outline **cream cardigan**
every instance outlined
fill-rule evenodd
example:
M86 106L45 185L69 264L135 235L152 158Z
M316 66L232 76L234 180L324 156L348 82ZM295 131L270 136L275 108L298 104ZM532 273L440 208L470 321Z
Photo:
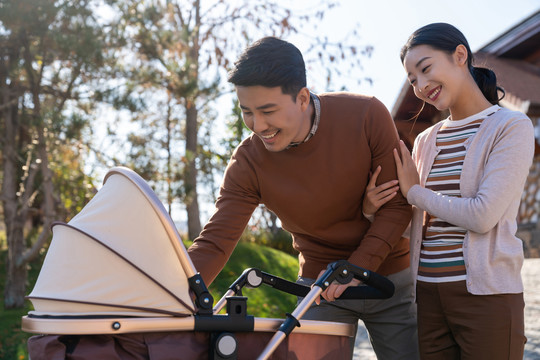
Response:
M424 210L453 224L468 229L463 246L467 277L467 289L471 294L481 295L523 292L523 286L520 273L524 258L522 241L515 236L517 225L516 219L523 189L532 161L534 150L534 130L531 120L522 113L502 108L484 120L477 133L466 141L465 146L467 150L460 181L461 198L445 196L423 187L438 151L435 145L436 134L443 122L437 123L419 135L415 142L413 157L419 172L421 185L414 185L409 191L407 197L408 202L413 205L413 217L411 223L411 266L415 280L417 275L422 237L422 230ZM489 108L496 110L498 106Z

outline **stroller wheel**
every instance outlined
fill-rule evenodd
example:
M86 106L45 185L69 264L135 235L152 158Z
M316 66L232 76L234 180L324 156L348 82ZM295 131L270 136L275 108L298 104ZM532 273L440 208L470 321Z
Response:
M232 333L221 333L216 339L215 345L215 349L218 355L222 358L226 359L231 358L236 354L237 348L237 341L235 337Z

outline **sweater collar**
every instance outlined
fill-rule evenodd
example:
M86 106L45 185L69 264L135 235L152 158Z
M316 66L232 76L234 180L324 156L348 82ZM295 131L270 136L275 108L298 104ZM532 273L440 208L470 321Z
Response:
M314 107L314 113L315 111L313 122L310 131L306 137L302 142L296 142L289 144L287 148L295 147L301 144L306 142L314 136L318 128L320 121L320 115L321 111L320 100L316 94L310 92L310 100Z

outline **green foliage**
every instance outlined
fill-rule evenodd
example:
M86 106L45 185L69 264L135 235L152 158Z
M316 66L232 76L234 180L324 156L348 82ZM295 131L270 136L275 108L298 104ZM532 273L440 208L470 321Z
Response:
M3 94L0 104L0 124L3 182L1 198L7 228L11 229L9 242L13 252L8 260L9 278L5 285L4 299L6 308L23 306L24 285L20 279L27 275L24 266L13 266L14 262L25 264L36 255L42 246L47 242L50 222L63 219L66 215L78 212L88 200L87 194L92 187L92 181L84 172L85 141L90 123L95 117L94 89L100 88L103 83L104 74L100 71L111 59L105 45L106 31L97 21L94 11L100 0L81 1L61 0L3 0L0 4L0 84ZM46 223L35 247L27 248L21 244L32 242L22 234L29 231L23 228L30 218L35 229Z
M26 333L21 330L21 317L27 314L32 308L30 301L25 302L26 306L22 309L12 309L6 310L3 305L3 301L0 297L0 359L11 359L24 360L28 359L27 352L27 348L26 344L28 339L32 334ZM44 257L40 256L39 258L29 264L29 283L33 286L39 273ZM4 289L5 279L5 266L7 254L5 250L0 248L0 289Z

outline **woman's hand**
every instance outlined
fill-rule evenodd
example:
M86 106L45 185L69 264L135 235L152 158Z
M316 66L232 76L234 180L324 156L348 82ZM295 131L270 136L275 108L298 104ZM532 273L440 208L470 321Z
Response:
M357 286L361 284L360 280L353 278L349 283L345 284L341 284L337 282L334 282L328 286L324 292L320 295L327 301L331 302L335 300L340 297L347 288L353 286ZM315 299L315 304L319 305L321 301L320 296ZM322 270L319 274L317 278L323 275L326 270Z
M375 171L372 175L368 184L365 191L362 210L364 214L370 216L374 215L377 210L386 203L395 197L399 188L397 180L392 180L382 184L378 186L375 186L377 178L381 171L381 166L378 166Z
M399 183L399 186L404 197L407 198L407 194L411 187L417 184L420 184L419 175L413 160L409 151L403 141L400 140L400 146L401 158L400 158L398 150L394 148L394 156Z

